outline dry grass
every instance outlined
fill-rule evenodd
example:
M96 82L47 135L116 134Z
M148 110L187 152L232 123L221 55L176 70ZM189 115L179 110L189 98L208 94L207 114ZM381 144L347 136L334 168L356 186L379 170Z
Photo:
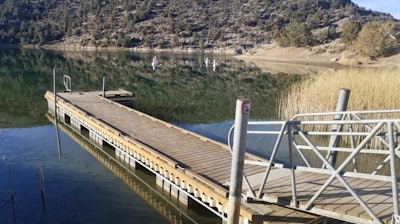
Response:
M287 93L283 93L281 98L280 113L281 119L289 119L299 113L324 112L334 111L336 106L338 95L341 88L351 89L348 110L369 110L392 109L396 109L400 108L400 69L394 68L389 69L381 68L354 68L337 71L332 73L326 72L306 80L293 86Z
M379 69L353 69L343 70L332 73L326 73L315 76L293 86L287 94L282 96L280 112L281 120L288 120L297 114L301 113L324 112L330 112L335 111L338 96L340 88L346 88L351 90L348 107L348 111L373 110L400 109L400 69ZM357 157L359 164L359 170L363 172L371 172L375 167L381 163L383 158L379 156L370 154L362 154ZM385 148L379 139L373 138L365 148ZM350 137L342 137L342 143L343 147L350 147ZM352 127L354 131L366 131L363 125ZM338 161L339 165L345 158L347 154L339 153ZM324 127L313 127L321 131L331 128L325 125ZM363 137L354 137L356 145L360 143ZM389 167L387 165L381 173L389 174ZM311 161L320 161L315 158ZM399 114L394 114L398 119ZM351 170L352 166L346 167ZM345 125L344 129L349 128ZM377 116L375 118L382 118Z

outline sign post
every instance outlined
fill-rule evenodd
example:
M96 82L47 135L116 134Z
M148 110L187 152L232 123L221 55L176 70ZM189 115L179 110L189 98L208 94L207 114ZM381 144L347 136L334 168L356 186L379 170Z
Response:
M238 99L236 102L236 107L235 118L234 131L233 144L232 159L230 179L229 196L228 207L228 211L227 224L235 224L239 223L240 215L241 196L242 190L242 185L244 169L244 160L246 148L246 139L248 120L249 115L250 111L250 100L246 99Z

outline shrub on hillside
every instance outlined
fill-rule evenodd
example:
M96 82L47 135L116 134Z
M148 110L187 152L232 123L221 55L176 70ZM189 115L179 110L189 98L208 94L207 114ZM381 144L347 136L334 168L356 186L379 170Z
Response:
M313 43L312 33L306 24L297 22L292 22L285 26L283 30L277 35L277 41L280 46L284 47L293 46L300 47L304 47L308 45Z
M361 26L359 22L355 21L349 21L348 23L344 24L342 31L341 37L341 41L346 44L351 44L356 40L361 29Z
M393 22L383 22L373 21L365 24L359 33L356 43L356 49L360 55L372 58L377 58L383 56L388 56L396 51L398 47L398 37L396 37L396 33L400 30L400 24Z

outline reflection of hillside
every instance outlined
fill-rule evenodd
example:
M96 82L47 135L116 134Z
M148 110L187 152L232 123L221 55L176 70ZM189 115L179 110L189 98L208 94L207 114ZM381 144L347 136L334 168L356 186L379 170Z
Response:
M43 116L45 109L45 102L42 97L45 91L52 88L52 68L57 67L57 89L64 89L61 79L62 75L69 75L72 80L72 90L87 89L102 89L102 76L107 76L107 89L122 88L135 93L137 100L135 107L139 110L169 122L184 123L208 123L224 121L233 119L233 112L236 100L240 95L252 100L252 118L267 118L274 117L276 113L276 99L280 91L280 85L275 78L255 67L249 67L244 62L236 60L228 56L174 53L160 53L104 52L53 52L33 50L2 49L0 53L0 98L5 100L0 101L0 113L11 114L15 116L23 116L31 119L31 125L46 122ZM211 67L206 68L204 62L205 57L217 60L219 65L214 73ZM151 66L151 59L156 54L161 65L154 72ZM0 126L19 126L17 120L6 124L0 121Z
M178 207L180 206L169 201L175 201L164 193L156 189L155 178L150 184L148 180L144 180L135 173L135 171L129 172L121 164L119 159L115 158L113 152L107 153L96 147L86 139L83 138L69 128L61 124L58 127L64 132L100 162L110 170L145 201L171 223L194 223L196 222L185 213L187 209ZM49 120L54 123L54 118L51 116L47 116ZM209 221L217 220L220 221L217 217L212 217Z
M13 49L8 49L4 50L0 50L0 112L1 116L0 121L0 127L15 127L39 125L48 123L43 115L43 111L46 111L46 106L43 101L42 96L45 88L43 83L49 82L47 77L38 75L46 70L45 62L41 56L37 54L33 55Z

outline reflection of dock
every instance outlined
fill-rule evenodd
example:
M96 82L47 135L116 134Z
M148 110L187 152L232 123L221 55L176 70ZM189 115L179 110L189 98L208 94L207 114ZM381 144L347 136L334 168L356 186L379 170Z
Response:
M177 127L132 109L113 102L100 96L102 92L77 92L75 93L59 93L57 97L57 113L60 120L89 135L91 140L103 145L107 144L115 148L115 154L133 166L140 164L152 172L156 174L157 183L172 195L176 196L182 203L188 203L190 199L201 204L225 220L228 204L228 189L226 185L230 179L230 173L231 153L226 145ZM242 219L252 222L259 222L266 216L271 222L281 219L294 223L302 223L314 220L316 216L294 210L277 205L268 204L268 206L242 203L240 213ZM245 164L245 172L249 177L249 179L256 178L264 171L265 167L249 164ZM48 101L49 112L54 114L54 93L47 92L45 96ZM247 154L245 158L261 161L266 161L260 158Z
M62 124L58 126L63 131L83 148L88 152L100 162L109 169L135 192L152 207L161 214L171 223L186 223L182 221L185 217L183 217L184 211L178 207L168 202L168 198L161 194L154 188L139 177L135 175L126 167L124 169L123 160L122 162L116 158L112 155L107 154L102 148L97 145L97 149L94 144L89 142L89 139L88 139L69 128L67 128ZM53 117L47 116L50 121L55 122ZM192 219L186 215L185 215L188 220Z

